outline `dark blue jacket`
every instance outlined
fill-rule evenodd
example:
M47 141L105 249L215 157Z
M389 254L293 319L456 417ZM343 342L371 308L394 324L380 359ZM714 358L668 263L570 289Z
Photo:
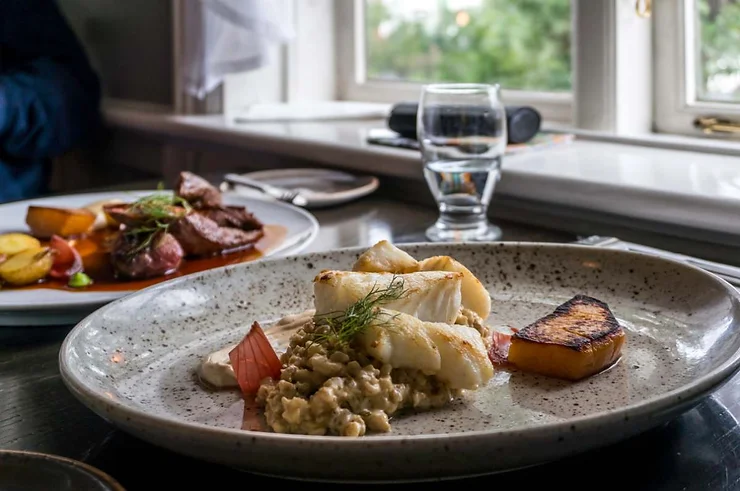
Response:
M69 150L83 146L94 138L100 123L99 111L100 87L98 78L90 65L83 49L56 4L54 0L0 0L0 202L34 197L46 192L51 158L62 155Z

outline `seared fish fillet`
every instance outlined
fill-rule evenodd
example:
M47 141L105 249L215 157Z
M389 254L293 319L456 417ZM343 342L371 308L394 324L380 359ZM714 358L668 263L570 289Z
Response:
M353 271L362 272L372 272L407 273L414 272L419 270L419 263L411 256L386 240L381 240L362 254L358 258L353 267Z
M478 314L485 321L491 313L491 299L487 290L474 274L462 264L449 256L433 256L420 261L421 271L445 271L458 272L463 274L462 285L462 305Z
M404 294L400 298L384 303L383 307L415 316L424 321L454 323L461 309L461 287L462 273L434 271L402 274L353 272L349 271L326 271L319 274L314 280L314 302L317 315L346 311L349 306L367 296L371 291L388 288L394 277L396 282L403 281Z
M507 360L519 369L570 380L578 380L594 374L608 367L619 359L625 339L625 333L605 302L583 295L578 295L559 306L550 314L517 332L512 336Z
M433 375L454 389L476 389L487 383L493 375L493 365L489 359L486 347L478 331L465 326L438 322L424 322L413 316L399 312L381 308L379 314L372 323L357 336L356 340L369 355L396 368L418 369L428 375Z

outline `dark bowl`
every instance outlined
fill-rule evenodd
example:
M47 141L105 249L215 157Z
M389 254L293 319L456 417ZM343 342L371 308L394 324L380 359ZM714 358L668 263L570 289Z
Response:
M125 491L123 487L114 479L98 469L81 462L63 457L41 453L22 451L0 450L0 491L39 491L43 490L66 491Z

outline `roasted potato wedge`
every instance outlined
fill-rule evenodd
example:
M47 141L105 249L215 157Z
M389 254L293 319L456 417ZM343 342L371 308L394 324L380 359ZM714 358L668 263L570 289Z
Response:
M40 247L40 243L39 240L32 236L21 233L9 233L0 235L0 256L12 256L27 249L36 248Z
M0 279L9 285L18 286L22 286L35 283L45 278L51 270L54 260L53 254L50 248L46 247L35 247L23 251L14 255L5 261L0 266Z
M48 238L54 235L65 237L83 234L89 231L92 227L96 220L96 214L86 209L72 209L49 207L33 206L29 206L26 218L26 222L34 236L42 238Z

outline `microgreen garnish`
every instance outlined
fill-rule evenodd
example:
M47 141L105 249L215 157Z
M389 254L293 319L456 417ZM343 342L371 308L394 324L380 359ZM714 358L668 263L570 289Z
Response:
M317 327L324 327L323 332L316 333L311 339L316 342L328 341L338 345L346 345L367 327L375 322L381 314L381 306L389 302L403 298L407 292L403 286L403 279L394 275L387 287L379 288L376 283L366 296L352 304L344 312L336 312L315 316L314 321Z
M124 231L125 235L137 245L127 253L133 255L151 246L155 238L162 234L166 233L171 224L191 211L192 207L184 198L170 194L152 194L138 199L129 206L128 212L132 215L140 218L140 224Z

